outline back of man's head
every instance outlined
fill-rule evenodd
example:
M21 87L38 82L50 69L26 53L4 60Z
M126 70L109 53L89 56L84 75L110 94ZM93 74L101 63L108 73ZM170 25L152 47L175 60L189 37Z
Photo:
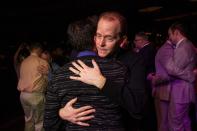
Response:
M142 31L139 32L135 34L137 35L134 35L142 38L142 39L148 41L149 39L148 35L146 33Z
M78 51L89 50L93 50L94 44L94 37L96 29L97 21L97 19L94 15L94 17L88 17L87 19L83 20L76 21L72 23L68 26L67 33L68 37L68 41L74 49Z
M37 50L39 50L41 53L43 49L43 45L39 42L35 42L33 41L31 42L30 43L30 47L29 45L30 51L31 52Z

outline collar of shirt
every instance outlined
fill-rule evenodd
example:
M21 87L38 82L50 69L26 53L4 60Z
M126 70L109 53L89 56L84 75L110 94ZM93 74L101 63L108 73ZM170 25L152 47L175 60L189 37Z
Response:
M90 56L96 56L97 54L95 52L86 50L87 51L82 51L78 53L77 57Z
M168 40L165 42L169 44L172 45L172 42L169 40Z
M150 42L149 42L145 44L142 48L150 44Z
M185 38L182 38L182 39L178 41L175 47L176 49L178 47L183 40L185 40Z
M138 52L143 48L151 43L149 42L148 42L142 46L139 50Z

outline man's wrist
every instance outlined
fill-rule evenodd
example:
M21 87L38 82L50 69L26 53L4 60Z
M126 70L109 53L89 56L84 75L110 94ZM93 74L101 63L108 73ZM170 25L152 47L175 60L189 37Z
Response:
M106 78L102 75L100 76L99 76L95 84L96 87L100 89L102 89L104 86L106 82Z

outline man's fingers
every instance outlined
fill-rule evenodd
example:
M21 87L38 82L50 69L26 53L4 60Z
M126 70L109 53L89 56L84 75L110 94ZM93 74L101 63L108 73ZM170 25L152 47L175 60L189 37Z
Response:
M81 81L81 78L76 76L70 76L69 78L73 80Z
M72 62L72 64L77 70L81 72L83 69L82 67L75 62Z
M78 113L85 112L83 111L89 110L94 108L91 106L82 106L84 107L77 108L76 111Z
M79 122L81 121L75 123L78 125L83 126L90 126L90 124L83 122Z
M89 66L85 65L85 63L80 60L77 60L77 61L82 68L84 69L88 67Z
M76 104L77 98L77 97L76 97L72 99L65 105L72 106L75 102Z
M93 67L99 70L100 70L98 65L94 59L92 61Z
M94 118L94 115L89 115L91 116L87 116L76 118L77 121L86 121L91 119Z
M76 74L77 76L79 73L80 72L72 67L69 67L69 70Z
M82 112L79 112L76 116L77 118L84 117L91 114L95 112L95 109L88 109Z

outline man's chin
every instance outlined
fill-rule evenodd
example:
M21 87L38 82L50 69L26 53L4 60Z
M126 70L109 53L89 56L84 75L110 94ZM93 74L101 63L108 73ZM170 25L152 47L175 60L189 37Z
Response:
M105 53L98 53L99 56L103 58L107 56L107 54Z

